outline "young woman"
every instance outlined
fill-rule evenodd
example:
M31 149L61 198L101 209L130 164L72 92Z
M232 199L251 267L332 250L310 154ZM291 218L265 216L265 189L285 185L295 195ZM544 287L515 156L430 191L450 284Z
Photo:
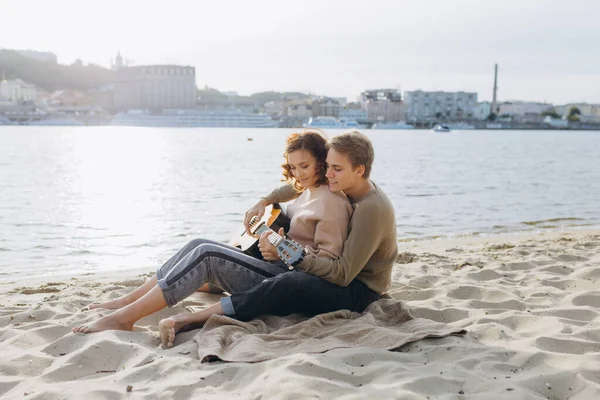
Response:
M89 333L106 330L132 330L136 321L161 309L173 306L206 284L211 284L233 295L222 298L220 302L200 312L179 314L161 321L159 326L163 345L171 347L176 333L184 326L193 323L203 323L213 314L227 315L243 320L248 320L267 312L279 315L286 315L297 310L280 305L289 303L280 298L286 293L275 294L266 290L263 304L268 303L271 307L249 304L246 292L268 284L269 280L284 274L304 274L303 272L291 271L281 260L272 262L257 259L247 255L236 248L217 242L201 239L190 242L162 266L153 277L143 285L124 297L101 304L92 304L90 308L119 309L112 314L91 322L74 327L73 332ZM288 236L305 247L305 252L320 257L335 258L341 255L343 244L348 235L348 224L353 209L344 194L330 192L326 176L326 138L313 131L291 134L287 139L283 167L284 180L293 184L301 193L294 203L288 206L287 213L291 220Z

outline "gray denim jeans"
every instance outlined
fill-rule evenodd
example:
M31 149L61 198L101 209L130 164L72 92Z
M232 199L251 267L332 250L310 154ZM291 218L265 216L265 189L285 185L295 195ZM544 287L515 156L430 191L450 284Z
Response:
M290 271L282 261L272 262L263 261L247 255L236 248L214 241L198 239L190 242L162 266L157 272L158 284L168 305L172 306L189 296L205 283L209 283L222 289L232 295L221 299L224 314L246 322L262 314L284 315L302 313L313 315L344 309L361 312L372 302L379 299L380 295L372 291L358 279L354 279L348 286L342 287L310 274L296 270Z
M209 283L231 294L247 291L258 285L264 280L289 271L287 267L282 261L270 262L259 260L242 252L236 248L219 242L202 239L194 239L180 250L160 268L156 272L159 286L169 307L174 305L191 295L205 283ZM234 316L235 314L230 298L226 297L221 300L225 315Z

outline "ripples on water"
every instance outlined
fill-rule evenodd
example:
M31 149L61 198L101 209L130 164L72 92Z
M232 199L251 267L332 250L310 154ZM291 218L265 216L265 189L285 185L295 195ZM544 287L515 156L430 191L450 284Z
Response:
M0 132L0 279L14 279L17 272L41 274L156 267L190 239L201 236L226 241L241 221L243 212L260 197L279 184L284 139L292 130L123 128L117 127L1 127ZM597 154L600 132L468 131L439 134L422 131L365 131L373 141L377 155L372 178L385 190L396 207L399 240L462 234L510 232L524 230L593 225L600 223L600 158Z

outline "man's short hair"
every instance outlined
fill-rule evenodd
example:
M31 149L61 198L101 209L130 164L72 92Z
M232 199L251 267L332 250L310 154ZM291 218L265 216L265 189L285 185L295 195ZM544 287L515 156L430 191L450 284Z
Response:
M351 130L334 137L328 142L328 148L331 148L338 152L346 155L354 168L364 164L365 170L363 176L367 180L370 176L372 166L374 159L374 151L372 143L368 137L356 130Z

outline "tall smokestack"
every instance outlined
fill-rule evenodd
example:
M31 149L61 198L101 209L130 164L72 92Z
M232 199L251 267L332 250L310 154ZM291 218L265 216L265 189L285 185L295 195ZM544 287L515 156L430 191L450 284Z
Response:
M493 98L492 103L491 112L497 114L497 86L498 68L498 64L495 64L494 82L493 93Z

